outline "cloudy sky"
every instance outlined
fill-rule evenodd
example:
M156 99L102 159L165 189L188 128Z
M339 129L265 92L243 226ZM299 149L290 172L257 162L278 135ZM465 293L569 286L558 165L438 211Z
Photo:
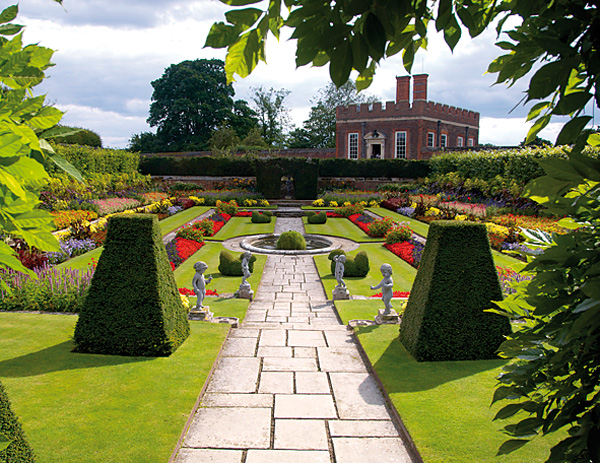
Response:
M50 0L20 0L17 22L25 25L25 43L35 43L56 50L53 61L56 65L47 71L48 79L38 87L37 93L45 93L48 101L65 111L64 124L93 129L103 138L104 147L126 147L132 134L153 130L146 123L152 92L151 81L159 78L169 65L199 58L225 58L224 50L202 48L212 22L223 20L228 7L217 0L63 0L64 7ZM412 73L429 73L429 100L473 110L480 112L480 142L504 146L517 144L524 139L529 126L525 122L526 108L519 106L511 112L521 99L526 83L508 89L502 85L493 86L494 75L485 75L488 63L502 52L494 46L495 32L489 31L474 40L462 40L452 55L440 34L432 35L427 51L419 51ZM305 67L295 70L294 43L283 39L278 43L271 36L267 51L268 66L262 63L251 76L233 83L237 98L251 102L252 87L283 88L292 91L287 100L293 122L299 126L308 115L312 100L329 81L327 69ZM406 74L399 55L383 62L372 85L366 92L386 101L395 100L395 76ZM561 125L555 122L541 133L543 137L554 141Z

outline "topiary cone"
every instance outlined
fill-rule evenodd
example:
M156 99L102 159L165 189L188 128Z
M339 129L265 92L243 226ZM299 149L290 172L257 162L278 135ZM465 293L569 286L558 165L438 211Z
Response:
M10 401L2 384L0 382L0 435L8 439L10 443L6 448L0 451L0 461L26 463L33 463L35 460L33 452L26 440L23 430L16 416L11 409Z
M430 227L423 255L400 326L400 340L413 357L419 361L466 360L495 358L497 349L511 329L507 318L483 311L494 306L491 301L502 300L502 292L490 248L485 225L461 221L433 221Z
M182 344L190 332L187 310L183 307L167 255L156 216L149 214L126 214L111 217L109 223L105 245L76 325L74 337L77 352L95 353L134 356L168 356Z

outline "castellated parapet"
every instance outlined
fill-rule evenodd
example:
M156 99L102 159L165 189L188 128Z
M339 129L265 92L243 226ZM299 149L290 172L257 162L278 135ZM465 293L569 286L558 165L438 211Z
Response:
M430 101L413 101L412 107L408 102L403 102L397 103L393 101L388 101L383 108L381 103L377 103L357 105L341 106L337 108L336 117L338 122L350 120L360 120L389 119L407 118L414 119L428 118L450 122L467 126L479 127L479 113L469 110Z

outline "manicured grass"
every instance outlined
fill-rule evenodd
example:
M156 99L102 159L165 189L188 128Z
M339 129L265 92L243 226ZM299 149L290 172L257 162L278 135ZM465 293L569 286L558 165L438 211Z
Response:
M379 284L382 278L380 268L383 263L388 263L392 265L393 269L394 291L410 291L417 270L379 244L375 243L361 244L358 250L347 253L347 256L352 257L362 250L368 253L370 269L366 277L344 277L344 280L351 295L360 295L369 296L381 291L379 290L371 290L370 286ZM337 283L330 269L331 262L327 254L315 256L314 259L327 295L330 299L333 290Z
M217 233L212 237L207 238L212 241L222 241L239 236L259 234L272 234L274 230L276 218L274 216L270 223L251 223L251 217L232 217Z
M373 320L378 313L378 310L385 308L381 298L370 298L366 300L338 300L334 302L338 313L344 325L348 324L349 321L358 319L363 320ZM393 308L397 313L402 314L406 303L406 299L392 298L392 304Z
M394 220L408 222L412 230L416 233L424 237L427 237L429 226L428 224L424 223L389 210L384 208L368 208L377 215L392 217ZM497 266L512 268L513 270L518 271L522 266L523 262L510 256L492 249L492 253L494 261Z
M384 238L374 238L370 237L365 233L356 225L346 218L328 218L326 224L311 224L307 223L307 217L303 217L306 234L318 234L330 236L336 236L346 238L360 243L377 242L382 242Z
M179 287L185 287L193 291L192 280L195 273L193 266L198 261L204 261L208 266L205 277L212 275L213 279L207 286L207 289L212 289L221 295L228 293L233 293L238 290L242 276L234 277L222 275L218 270L220 252L225 249L221 243L213 242L207 242L204 246L175 270L175 277ZM256 292L267 256L256 254L257 259L254 265L254 271L251 277L247 280ZM206 301L210 305L210 298Z
M211 208L209 207L199 206L195 206L172 216L166 218L159 222L163 236L169 233L188 222L199 216ZM73 258L56 266L56 268L70 268L74 269L87 270L92 263L92 258L97 262L102 252L103 248L102 246L91 251L79 256Z
M175 353L166 358L128 357L73 353L72 335L77 316L0 313L0 376L28 438L41 463L93 463L100 462L123 463L151 463L168 460L175 446L227 333L229 325L191 322L192 334Z
M510 455L495 457L498 447L509 437L498 431L507 423L492 420L497 410L506 404L500 403L490 407L496 381L504 360L448 362L416 362L398 341L398 325L381 325L357 328L358 337L370 360L414 440L425 463L542 463L548 457L550 447L567 434L553 435L548 438L538 438Z

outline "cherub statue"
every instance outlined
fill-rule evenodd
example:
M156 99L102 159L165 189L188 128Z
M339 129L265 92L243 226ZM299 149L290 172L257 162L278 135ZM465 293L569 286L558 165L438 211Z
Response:
M346 255L340 254L333 257L333 261L336 263L335 268L335 272L334 276L337 281L337 287L346 287L343 277L345 269Z
M380 289L382 290L382 299L384 303L385 307L384 314L390 314L392 307L391 302L393 295L393 280L391 276L392 274L392 268L390 264L384 263L380 268L383 278L379 284L375 286L371 286L371 290Z
M196 310L204 309L203 301L206 295L206 285L212 281L212 275L205 279L204 274L208 267L206 263L202 261L199 261L194 264L194 268L196 272L193 278L192 283L194 291L197 297Z
M249 263L252 257L252 253L248 251L246 251L243 255L241 265L243 276L241 284L241 286L251 286L249 285L251 284L246 281L251 275L251 273L249 269Z

